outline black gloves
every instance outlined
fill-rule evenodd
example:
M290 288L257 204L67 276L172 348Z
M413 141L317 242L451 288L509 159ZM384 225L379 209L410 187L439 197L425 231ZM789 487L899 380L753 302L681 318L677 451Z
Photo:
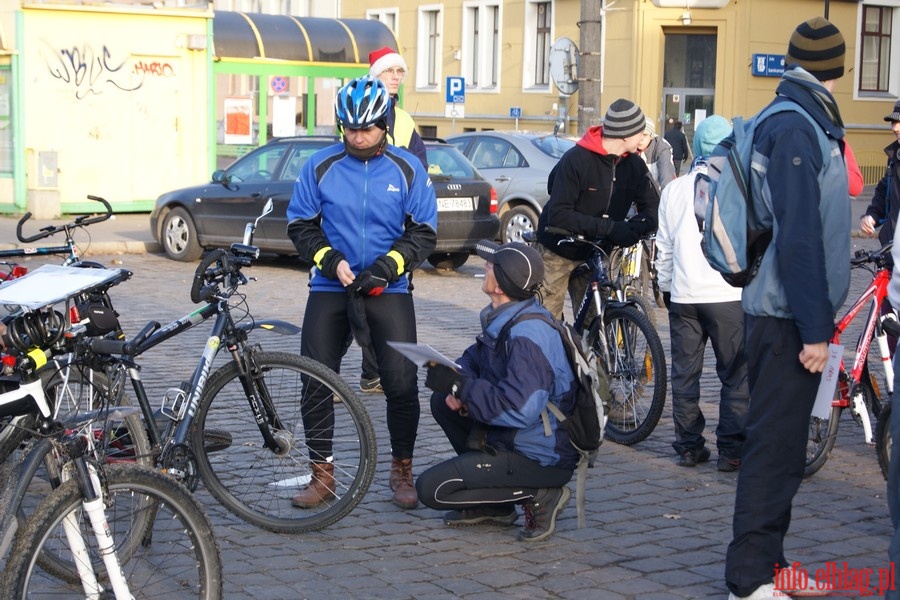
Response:
M374 277L384 279L388 284L398 280L399 276L397 272L398 266L396 261L392 258L386 255L380 255L368 269Z
M458 398L460 397L467 381L467 377L446 366L438 364L433 364L427 367L427 373L425 385L437 393L450 394Z
M664 305L666 309L670 309L671 301L671 293L669 292L663 291L662 293Z
M357 293L361 295L376 296L380 295L389 282L384 278L374 275L371 270L365 270L359 274L349 288L349 291Z
M321 259L319 268L322 274L326 277L333 279L337 279L337 275L336 271L339 263L345 259L345 255L337 249L331 248Z
M596 231L595 238L605 238L611 234L614 228L616 222L608 218L604 217L600 217L598 220L598 225Z

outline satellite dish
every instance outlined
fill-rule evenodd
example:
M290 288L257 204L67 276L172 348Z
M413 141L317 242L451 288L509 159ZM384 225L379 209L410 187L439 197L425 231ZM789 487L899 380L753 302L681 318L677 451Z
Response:
M551 77L562 95L571 95L578 90L579 51L576 45L570 38L562 37L554 42L550 50L549 64Z

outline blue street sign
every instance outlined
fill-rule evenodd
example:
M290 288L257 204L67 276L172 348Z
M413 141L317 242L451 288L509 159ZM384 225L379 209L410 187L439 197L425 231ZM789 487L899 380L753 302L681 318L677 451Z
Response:
M509 116L513 118L521 118L522 114L522 110L521 107L511 107L510 110Z
M446 103L461 104L465 104L465 80L461 77L446 77Z
M755 53L752 57L752 73L754 76L775 77L781 77L785 69L785 55Z

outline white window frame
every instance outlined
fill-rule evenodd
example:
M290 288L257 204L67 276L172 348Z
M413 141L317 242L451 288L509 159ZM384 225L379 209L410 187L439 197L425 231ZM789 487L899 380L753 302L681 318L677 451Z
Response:
M553 79L548 76L547 84L535 84L535 71L537 52L537 38L536 34L537 24L537 4L548 3L548 0L526 0L523 32L524 36L523 45L524 44L522 81L523 91L530 93L546 93L551 91ZM556 0L549 0L551 13L550 20L550 42L555 39Z
M857 37L855 41L856 53L853 59L854 82L853 87L855 100L868 99L882 101L887 98L895 99L900 98L900 0L863 0L859 3L857 18ZM888 74L889 80L886 94L882 92L859 92L861 72L860 65L862 49L860 43L861 34L863 26L863 6L888 7L893 9L891 29L891 47L889 59ZM852 66L846 61L845 70Z
M399 8L393 7L394 8L366 9L366 18L372 20L376 20L384 24L390 29L392 30L396 37L399 37Z
M443 32L444 9L442 4L420 5L417 12L417 46L419 50L416 57L417 64L415 82L417 91L438 93L441 89L442 66L443 60ZM435 33L438 39L433 50L431 46L431 35L429 19L432 13L437 13L437 20ZM434 82L429 82L429 63L432 58L434 62ZM430 56L434 49L434 57Z
M499 0L473 0L463 4L461 55L461 74L466 79L466 90L494 92L499 93L500 85L502 34L502 25L503 21L502 4ZM478 40L474 35L476 14L477 20ZM494 24L491 18L496 13L496 36L494 32Z

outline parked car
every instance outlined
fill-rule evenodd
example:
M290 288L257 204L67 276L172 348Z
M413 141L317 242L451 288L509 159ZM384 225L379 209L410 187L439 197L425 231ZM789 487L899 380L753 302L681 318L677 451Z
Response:
M305 136L276 139L238 159L226 169L215 171L209 183L164 193L158 199L149 220L152 234L170 258L182 261L193 261L199 258L205 249L228 246L242 238L244 226L258 215L265 201L272 197L275 205L273 213L260 221L253 241L264 252L295 256L296 250L286 233L286 210L292 194L294 182L306 160L317 151L335 142L336 138L329 136ZM499 228L496 193L469 161L452 146L446 143L428 142L426 146L430 177L437 196L438 210L438 238L436 250L427 261L437 268L454 269L464 264L480 238L494 239Z
M548 175L564 152L576 144L577 139L547 132L525 132L481 131L464 133L448 137L447 141L459 149L494 187L498 193L500 222L500 238L502 242L522 241L522 233L535 230L540 212L549 198L547 187Z

